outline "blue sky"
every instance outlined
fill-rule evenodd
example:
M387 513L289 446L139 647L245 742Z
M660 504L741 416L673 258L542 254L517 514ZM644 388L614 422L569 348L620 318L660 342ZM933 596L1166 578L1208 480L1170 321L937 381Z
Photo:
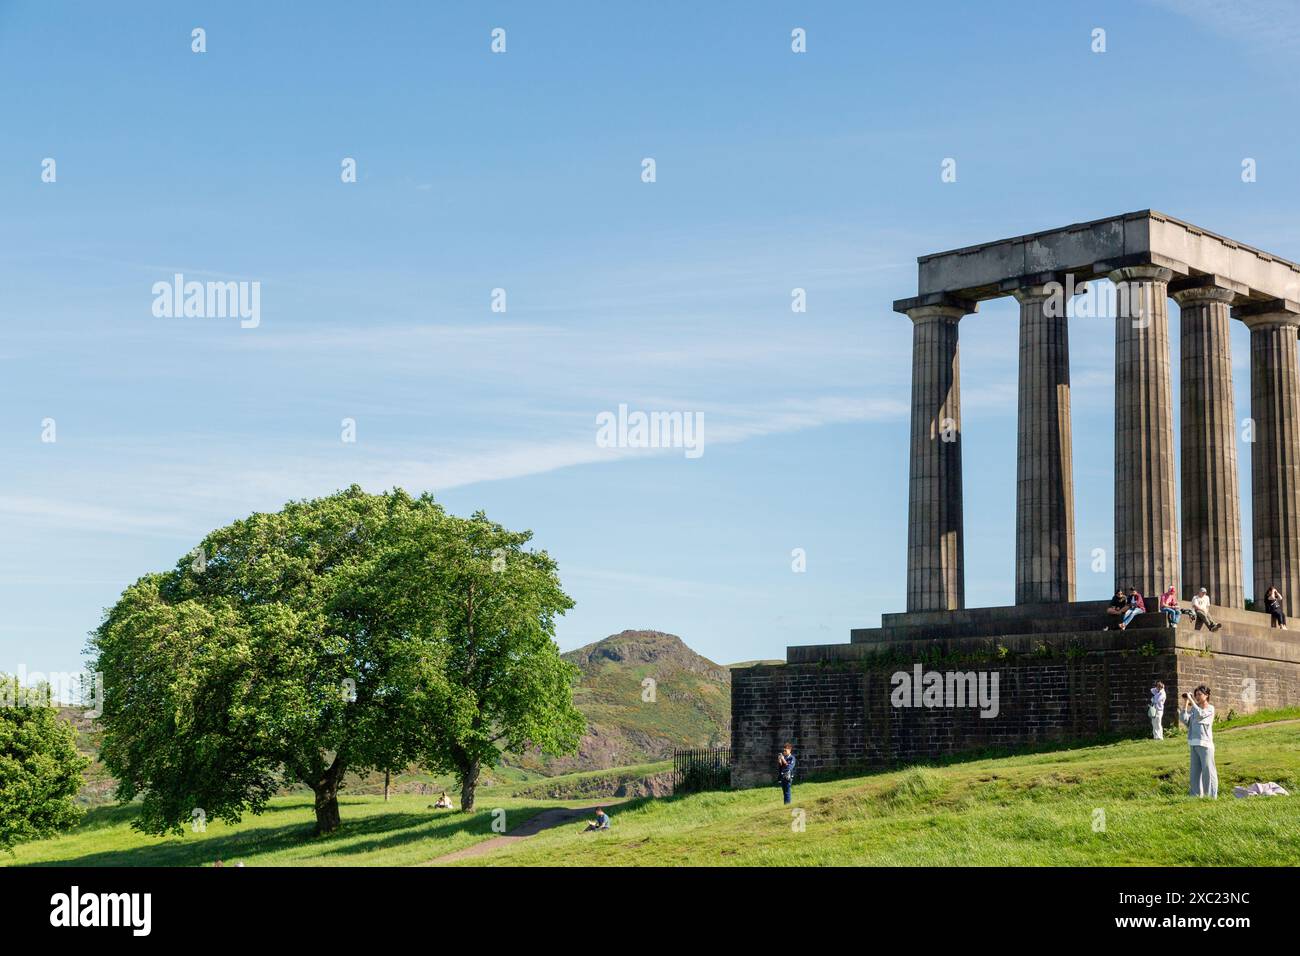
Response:
M786 644L841 641L904 603L910 325L890 304L915 292L917 255L1150 206L1291 259L1300 259L1300 134L1295 123L1300 12L1292 3L1166 3L665 3L217 4L0 2L0 396L0 670L73 670L102 611L138 575L169 567L213 526L350 484L432 491L451 509L533 529L577 603L558 633L565 650L628 627L670 630L718 662L783 656ZM962 325L968 605L1013 601L1016 303L990 302ZM1108 595L1111 576L1088 571L1088 553L1112 542L1113 327L1103 319L1075 319L1071 331L1080 598ZM619 406L704 413L704 456L597 448L594 418ZM174 275L260 282L261 325L216 318L154 318L152 285ZM1233 328L1238 416L1248 415L1247 337ZM1249 446L1242 448L1243 515L1249 532ZM342 158L357 159L358 182L340 182ZM808 53L790 52L792 28L806 29ZM808 312L791 312L792 288L807 289ZM491 289L507 290L507 313L490 311ZM489 52L494 27L506 29L507 53ZM207 30L207 53L191 52L192 28ZM940 163L956 158L958 181L941 183ZM340 441L340 421L355 418L357 442ZM807 572L791 572L791 549L806 550ZM657 181L641 182L642 158L655 158ZM57 182L41 182L43 159L56 159ZM1245 157L1257 160L1257 182L1240 180ZM57 442L41 442L44 418L56 420ZM1095 27L1106 29L1106 53L1091 52Z

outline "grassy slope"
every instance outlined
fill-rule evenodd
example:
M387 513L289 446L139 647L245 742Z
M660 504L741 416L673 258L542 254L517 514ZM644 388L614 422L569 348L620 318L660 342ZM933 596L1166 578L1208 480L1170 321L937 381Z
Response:
M313 838L314 815L310 793L296 793L274 798L261 816L247 815L237 826L210 820L204 833L195 833L187 826L181 836L156 837L142 834L129 826L138 813L137 806L101 806L88 811L79 829L60 837L17 847L13 856L0 853L0 865L147 866L205 866L219 858L227 864L286 866L397 866L418 864L498 835L492 828L494 808L504 808L507 828L514 827L547 808L559 806L586 806L598 801L589 798L565 801L515 795L520 783L508 783L479 789L476 809L472 815L431 811L432 795L398 793L386 804L378 793L343 794L340 799L343 828L327 838ZM587 787L598 774L574 775L574 784ZM553 778L562 785L569 778Z
M791 809L782 807L777 787L643 802L614 810L614 830L604 834L581 835L570 828L545 832L505 851L465 861L462 865L892 865L1300 865L1300 724L1221 731L1217 756L1222 796L1217 802L1187 798L1187 749L1184 739L1130 741L1082 749L903 770L850 779L797 785L795 806L806 811L804 832L794 832ZM1232 799L1231 786L1258 780L1277 780L1295 797ZM1094 810L1105 811L1105 832L1094 832Z
M731 865L916 865L1116 865L1147 864L1300 865L1300 723L1255 727L1243 725L1272 716L1297 717L1297 713L1253 716L1219 732L1218 763L1223 797L1216 802L1187 799L1187 757L1184 739L1140 740L1055 752L963 762L796 785L797 808L806 811L805 832L794 832L776 787L635 802L613 809L614 831L584 836L573 824L545 832L504 850L457 865ZM598 800L558 801L513 796L522 787L511 784L481 790L479 812L434 816L428 795L399 794L387 805L371 794L343 797L343 831L329 838L312 839L310 800L299 795L276 798L268 812L233 827L213 821L205 833L163 838L147 837L130 829L133 807L93 809L78 832L21 848L4 862L86 865L205 865L217 858L254 865L405 865L423 862L492 837L491 808L504 807L511 827L549 806L584 806ZM1258 780L1276 780L1297 796L1234 800L1231 786ZM1106 832L1093 832L1095 809L1106 811Z

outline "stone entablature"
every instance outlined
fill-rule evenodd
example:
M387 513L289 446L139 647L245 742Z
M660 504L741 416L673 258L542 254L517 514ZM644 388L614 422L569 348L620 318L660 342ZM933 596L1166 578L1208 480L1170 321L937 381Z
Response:
M1175 277L1214 276L1216 283L1246 300L1283 300L1300 313L1300 265L1153 210L1144 210L919 257L918 296L894 302L895 311L904 312L918 305L940 304L943 299L973 303L1010 294L1023 285L1058 280L1069 272L1080 282L1104 277L1116 269L1134 265L1154 265L1169 269Z

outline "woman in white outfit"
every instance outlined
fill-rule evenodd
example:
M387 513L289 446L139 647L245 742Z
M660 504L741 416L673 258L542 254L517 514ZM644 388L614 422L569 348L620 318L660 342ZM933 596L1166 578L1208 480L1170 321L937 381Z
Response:
M1212 729L1216 709L1209 703L1210 689L1205 685L1200 685L1190 694L1182 694L1183 708L1179 716L1181 722L1186 725L1190 756L1189 777L1189 796L1217 798L1218 780L1214 759L1214 745Z
M1153 739L1163 739L1163 712L1167 697L1164 684L1160 681L1156 681L1151 688L1151 699L1148 708L1148 715L1151 720Z

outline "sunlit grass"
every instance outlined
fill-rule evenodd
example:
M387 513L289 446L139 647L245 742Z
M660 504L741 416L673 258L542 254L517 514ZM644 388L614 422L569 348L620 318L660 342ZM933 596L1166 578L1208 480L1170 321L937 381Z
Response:
M603 834L580 834L572 827L542 833L505 851L463 861L460 865L995 865L1295 865L1300 863L1300 797L1233 799L1232 785L1271 779L1300 795L1300 724L1221 731L1217 755L1221 792L1218 802L1187 798L1187 746L1182 739L1130 741L1081 749L902 770L855 778L797 785L794 807L783 807L778 787L640 802L613 811L613 830Z
M783 807L778 787L710 793L614 805L611 832L585 834L580 823L570 823L454 865L1239 865L1300 865L1300 723L1258 727L1243 724L1218 730L1219 801L1187 798L1187 748L1184 739L1136 740L1068 750L957 762L796 785L794 807ZM190 866L224 864L299 866L422 864L496 836L492 810L504 808L509 829L551 806L590 806L600 798L588 797L562 801L513 796L521 783L482 788L475 814L434 812L430 795L398 793L386 804L378 794L345 795L341 801L343 828L329 837L314 838L310 795L277 797L262 816L247 816L237 826L211 821L205 831L160 839L130 829L135 807L103 807L90 811L76 832L19 848L0 864ZM1232 785L1273 779L1297 796L1234 800ZM572 775L579 794L592 775Z

